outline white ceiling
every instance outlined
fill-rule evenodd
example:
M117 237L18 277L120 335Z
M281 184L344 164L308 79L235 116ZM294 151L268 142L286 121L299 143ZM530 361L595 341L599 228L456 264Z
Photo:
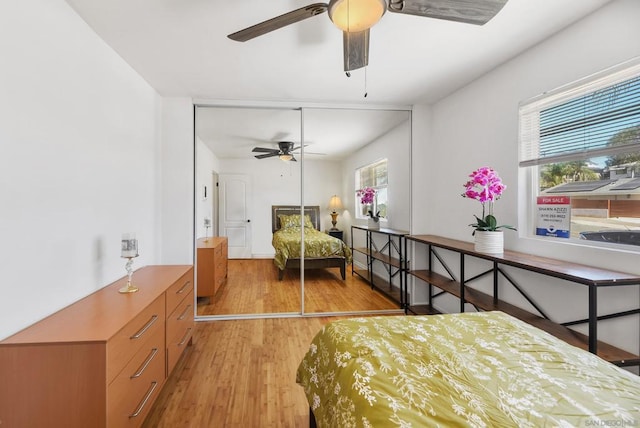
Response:
M611 0L509 0L502 10L487 24L479 26L387 12L371 30L369 67L352 72L349 78L343 73L342 34L324 13L243 43L227 39L228 34L309 4L311 0L66 0L93 30L162 95L254 105L278 102L349 106L405 106L436 101L602 6ZM253 158L252 147L276 147L279 140L300 141L300 113L291 111L234 109L202 110L197 121L197 134L219 158ZM305 115L304 138L307 152L325 153L313 157L329 160L340 159L387 132L406 118L407 113L345 110L311 110Z
M411 113L401 110L380 110L311 108L304 111L304 125L300 126L302 115L301 110L283 109L245 108L217 108L203 107L196 110L196 134L216 155L219 159L240 158L250 158L257 154L250 151L255 147L278 149L277 141L292 141L298 147L303 140L305 145L302 149L305 156L319 160L338 160L344 158L361 147L375 140L401 124L408 122Z
M243 43L230 40L225 35L311 3L307 0L224 0L66 0L93 29L163 96L185 96L198 99L257 100L299 100L307 102L411 105L421 102L433 102L482 75L517 54L609 2L611 0L509 0L497 16L484 26L478 26L387 12L371 30L370 62L366 70L355 70L348 79L342 71L342 34L330 21L326 13L292 25Z

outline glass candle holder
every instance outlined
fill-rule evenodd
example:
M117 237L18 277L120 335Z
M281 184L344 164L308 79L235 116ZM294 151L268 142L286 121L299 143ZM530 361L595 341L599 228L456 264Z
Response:
M122 235L121 248L121 257L128 259L125 265L125 269L127 273L127 285L119 289L119 293L130 293L137 292L138 288L132 284L133 264L133 259L138 256L138 242L133 233L127 233Z

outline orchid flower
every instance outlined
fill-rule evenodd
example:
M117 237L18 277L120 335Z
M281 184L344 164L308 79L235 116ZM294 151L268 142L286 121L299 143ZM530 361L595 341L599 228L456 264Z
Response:
M478 200L482 206L482 217L474 216L478 222L469 225L474 227L473 235L475 235L475 231L496 231L501 228L516 230L514 227L506 225L498 225L496 219L493 214L493 203L499 199L506 188L496 171L489 167L482 167L472 172L469 176L471 178L464 184L465 192L461 195L466 198Z

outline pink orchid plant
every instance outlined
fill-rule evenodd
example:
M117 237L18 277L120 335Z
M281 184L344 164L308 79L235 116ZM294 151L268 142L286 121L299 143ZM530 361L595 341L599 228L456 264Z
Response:
M365 187L365 188L357 190L356 194L360 199L360 203L364 205L373 205L375 198L376 190L370 187ZM375 220L379 220L379 211L374 215L372 210L368 211L369 216Z
M489 167L482 167L472 172L469 176L471 178L464 185L465 191L462 195L463 197L478 200L482 205L482 217L474 216L478 222L470 224L474 229L472 236L477 231L497 231L501 228L516 230L514 227L507 225L498 225L495 217L493 214L493 208L494 202L498 200L506 188L496 171Z

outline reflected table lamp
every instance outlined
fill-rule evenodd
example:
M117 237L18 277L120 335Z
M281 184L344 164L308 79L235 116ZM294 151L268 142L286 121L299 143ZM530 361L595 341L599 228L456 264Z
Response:
M333 227L329 230L339 230L336 226L338 213L337 210L343 210L344 208L340 199L337 195L333 195L330 200L328 208L329 208L332 220L331 222Z

